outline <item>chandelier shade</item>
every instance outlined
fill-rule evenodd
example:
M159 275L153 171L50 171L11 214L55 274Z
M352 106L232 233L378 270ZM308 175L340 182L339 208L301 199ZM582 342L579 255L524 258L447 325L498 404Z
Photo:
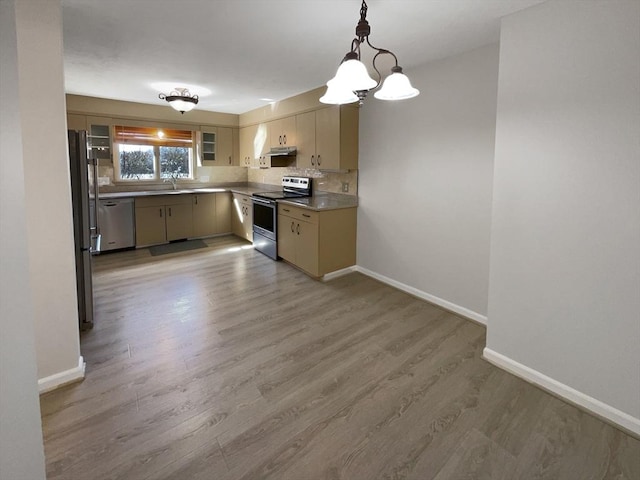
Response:
M335 76L330 82L334 82L341 88L345 88L353 92L360 90L369 90L377 86L377 82L370 77L366 67L360 60L354 59L350 59L343 62L339 67Z
M374 93L374 97L381 100L399 100L413 98L419 94L419 90L413 87L412 86L407 76L402 73L402 69L398 67L394 67L391 74L384 81L381 88ZM393 70L397 68L397 72Z
M347 104L357 102L359 99L357 95L350 89L332 80L327 83L328 87L326 93L319 100L321 103L338 105L343 104Z

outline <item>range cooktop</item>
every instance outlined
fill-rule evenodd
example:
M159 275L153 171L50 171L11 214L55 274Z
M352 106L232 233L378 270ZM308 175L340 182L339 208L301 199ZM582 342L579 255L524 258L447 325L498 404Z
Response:
M293 198L297 198L310 197L312 192L311 193L312 183L311 178L301 177L285 176L282 180L282 190L275 191L259 192L253 194L253 196L266 199L275 200Z

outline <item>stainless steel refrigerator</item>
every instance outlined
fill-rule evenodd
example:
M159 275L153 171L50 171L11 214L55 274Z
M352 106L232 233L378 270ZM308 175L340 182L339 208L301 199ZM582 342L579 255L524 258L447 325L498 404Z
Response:
M92 262L91 255L100 250L100 237L97 222L96 207L98 203L97 186L97 160L88 157L87 132L68 130L68 137L72 197L77 290L79 326L81 330L87 330L92 328L94 319L92 277Z

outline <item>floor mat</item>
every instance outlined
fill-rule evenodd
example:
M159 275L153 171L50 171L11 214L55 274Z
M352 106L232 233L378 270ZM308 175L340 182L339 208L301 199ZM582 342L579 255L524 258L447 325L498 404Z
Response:
M208 247L206 243L201 240L190 240L188 241L183 241L150 247L149 250L152 256L156 256L174 253L176 253Z

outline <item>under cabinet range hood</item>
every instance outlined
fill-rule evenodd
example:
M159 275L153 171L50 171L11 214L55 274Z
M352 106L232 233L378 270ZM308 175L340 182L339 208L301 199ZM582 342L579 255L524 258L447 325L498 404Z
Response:
M270 157L289 157L297 155L297 148L294 146L285 146L281 147L272 147L266 155Z

